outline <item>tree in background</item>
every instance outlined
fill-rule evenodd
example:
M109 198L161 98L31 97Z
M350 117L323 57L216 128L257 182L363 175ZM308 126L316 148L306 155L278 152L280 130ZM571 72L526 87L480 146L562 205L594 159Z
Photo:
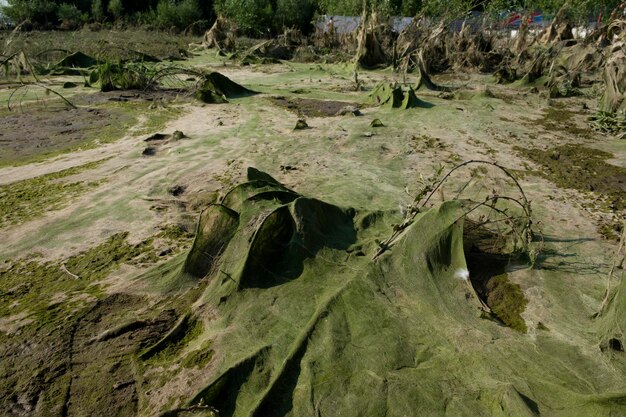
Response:
M94 0L92 4L91 11L91 16L93 20L97 22L101 22L105 20L106 16L104 6L102 2L102 0Z
M249 35L259 36L260 35L266 35L268 30L273 27L274 9L270 0L218 0L215 4L215 10L217 15L222 15L234 21L238 26L240 30Z
M58 6L55 2L47 0L10 0L8 5L2 9L3 13L13 21L19 23L27 20L36 25L48 26L56 23L57 19L57 14L56 16Z
M107 8L108 12L117 20L118 20L122 19L125 15L125 11L124 6L122 2L122 0L110 0L110 1Z
M182 0L177 2L173 0L160 0L157 6L156 15L157 22L159 26L167 28L171 27L175 27L180 29L184 29L190 25L202 19L202 13L197 0Z
M88 13L82 11L74 4L63 3L58 6L57 12L57 16L60 23L61 28L66 29L76 29L80 27L88 21L89 17Z
M274 27L276 30L280 30L284 27L294 27L299 29L308 34L310 28L311 22L314 16L317 6L315 0L277 0L274 18Z
M364 7L377 12L380 17L399 16L414 16L422 12L435 19L442 17L453 19L464 17L470 10L483 9L494 17L501 17L509 11L541 11L548 16L553 14L564 4L563 0L394 0L215 0L115 0L8 0L8 6L2 8L3 13L16 23L28 20L38 27L52 27L62 23L66 26L76 26L89 19L98 22L120 20L136 24L148 24L160 27L185 29L195 22L203 21L208 25L218 13L230 19L246 34L254 36L267 35L270 30L276 32L285 27L294 27L307 32L315 14L360 16ZM588 21L590 17L599 15L608 16L611 10L618 6L622 0L569 0L570 5L568 15L575 23Z
M424 0L422 6L422 10L427 16L436 17L443 17L451 19L456 19L466 17L475 8L483 3L482 1L470 0L450 0L446 1L436 0Z

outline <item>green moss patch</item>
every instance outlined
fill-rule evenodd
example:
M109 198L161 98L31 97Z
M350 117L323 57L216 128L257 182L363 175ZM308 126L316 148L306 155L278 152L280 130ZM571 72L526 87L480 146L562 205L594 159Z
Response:
M523 333L527 332L527 326L521 315L525 308L528 302L523 293L519 285L510 282L507 274L502 274L491 279L487 284L487 303L493 312L503 323L512 328Z
M58 210L67 206L71 200L89 189L101 184L101 181L88 182L80 181L61 181L65 178L97 167L105 161L101 160L80 166L22 181L0 186L0 228L22 223L40 216L48 211Z
M173 242L180 241L185 241L193 239L194 234L186 230L185 228L178 224L169 224L162 227L161 231L156 236Z
M564 132L576 136L587 138L592 138L597 134L589 127L579 127L575 121L580 118L580 114L562 107L561 105L557 107L549 107L545 110L542 118L531 122L534 125L542 125L546 131L559 132Z
M592 191L606 197L609 204L607 208L616 211L626 208L626 169L607 163L606 160L614 156L609 153L576 145L565 145L548 150L516 148L516 150L543 168L540 174L560 187L575 189L586 192Z
M626 169L606 162L606 160L614 157L612 154L595 149L587 148L577 145L566 145L547 150L536 149L514 148L520 153L543 168L537 173L560 187L575 189L585 193L593 193L593 197L585 204L594 209L606 213L620 212L626 209ZM623 227L620 221L610 221L602 220L598 226L598 232L607 238L618 240Z
M0 269L0 316L14 315L28 309L37 313L47 311L54 302L55 297L71 298L76 295L85 294L97 297L102 291L97 282L103 279L121 264L126 262L143 263L151 263L159 260L154 253L151 238L136 245L129 244L126 240L128 233L124 232L113 235L103 243L71 257L64 262L39 262L35 260L21 260L9 263Z

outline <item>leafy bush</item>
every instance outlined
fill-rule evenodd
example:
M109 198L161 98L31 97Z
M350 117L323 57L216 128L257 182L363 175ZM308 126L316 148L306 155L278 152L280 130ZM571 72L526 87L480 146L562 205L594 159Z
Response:
M57 16L60 22L62 27L68 29L74 29L79 27L87 21L88 15L81 12L75 4L62 3L58 8L57 12Z
M202 19L202 14L197 0L181 0L176 6L176 12L178 16L178 23L176 26L182 29L187 27L197 21Z
M124 15L124 7L122 1L123 0L111 0L108 5L108 10L115 18L116 19L120 19L125 16Z
M397 15L411 16L415 15L420 9L422 4L422 0L366 0L366 6L368 10L373 10L382 16L399 16ZM322 12L329 15L344 15L359 16L363 10L363 0L319 0L319 5Z
M157 15L157 11L153 9L148 9L150 10L135 13L130 19L133 24L153 26L153 25L157 24L158 19Z
M156 23L160 26L167 27L176 26L177 18L176 11L176 7L172 0L159 0L156 11Z
M267 34L268 28L272 27L272 21L274 16L274 12L270 0L220 0L215 3L215 8L218 15L222 15L234 21L243 32L250 35L260 35Z
M105 17L106 17L104 7L102 0L94 0L91 6L91 15L92 19L98 22L100 22L104 21Z
M360 16L362 10L362 0L320 0L319 2L320 8L324 14L333 15Z
M275 29L280 30L284 27L295 27L301 29L306 30L312 21L316 8L316 4L315 0L276 0L276 10L274 18L274 25Z
M156 21L160 27L176 27L182 30L202 18L202 14L198 4L197 0L183 0L177 3L173 0L160 0L158 4L156 13L157 17Z
M34 24L46 26L56 22L57 15L56 17L57 6L53 1L43 0L10 0L8 5L1 10L10 19L14 22L19 23L28 20Z

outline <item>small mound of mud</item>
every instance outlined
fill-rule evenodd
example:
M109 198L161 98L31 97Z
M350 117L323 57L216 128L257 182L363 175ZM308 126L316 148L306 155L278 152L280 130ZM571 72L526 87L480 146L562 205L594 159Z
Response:
M285 108L297 114L309 117L331 117L340 115L342 110L348 106L357 107L357 104L348 102L328 100L322 100L303 98L272 97L270 100L274 105Z
M143 140L148 146L143 150L142 155L147 156L155 156L158 152L160 148L169 144L176 141L188 138L183 132L179 131L174 131L172 134L156 133Z

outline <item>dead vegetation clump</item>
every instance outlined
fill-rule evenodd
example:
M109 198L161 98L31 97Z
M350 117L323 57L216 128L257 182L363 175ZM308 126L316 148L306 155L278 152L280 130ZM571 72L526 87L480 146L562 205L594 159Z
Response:
M624 114L626 110L626 44L618 41L612 48L603 72L603 79L606 85L606 89L600 101L600 111L612 114L619 113Z
M212 27L205 33L201 44L206 48L216 48L221 52L225 52L234 50L236 46L236 26L229 20L222 16L219 15Z
M483 21L481 27L475 31L472 30L472 26L464 23L460 32L452 36L450 50L450 63L455 70L459 71L469 69L476 69L482 72L493 72L508 54L503 50L497 50L496 45L496 35L487 28L486 21Z
M361 17L361 24L358 30L356 61L357 66L367 69L373 69L387 66L390 62L389 56L385 51L383 44L383 38L391 36L391 31L388 24L381 22L376 12L372 12L369 16L364 11Z
M551 44L572 39L573 39L572 27L570 22L567 18L567 13L571 6L571 1L567 0L561 7L546 30L540 35L538 41L542 44Z

